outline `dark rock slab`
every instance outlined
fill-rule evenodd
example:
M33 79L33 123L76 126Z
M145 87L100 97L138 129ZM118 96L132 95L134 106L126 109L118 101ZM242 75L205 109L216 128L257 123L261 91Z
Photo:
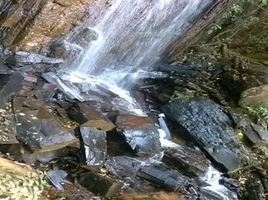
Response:
M237 168L241 165L243 158L241 151L239 148L239 144L234 137L233 122L226 113L223 112L221 108L217 104L210 100L203 98L194 98L189 100L176 100L164 106L162 109L168 118L174 122L179 130L184 136L193 141L210 156L211 159L227 170L232 170Z
M185 176L174 170L172 170L163 165L158 165L144 166L140 168L137 174L137 176L148 181L157 186L163 187L167 190L172 191L186 191L186 189L190 186L190 182L188 177Z
M171 148L164 151L164 155L162 161L175 169L179 170L182 173L189 176L193 177L197 177L203 175L207 170L209 166L209 162L202 152L199 151L188 147L186 146L179 145L175 148Z
M125 156L116 156L109 159L105 162L105 167L109 172L118 177L123 178L127 177L131 177L132 180L135 181L134 178L137 172L143 163L143 161L136 158Z
M86 172L88 173L80 174L80 176L78 179L79 184L86 188L90 191L97 195L99 195L105 197L109 197L117 195L121 192L121 187L122 189L123 184L116 181L106 176L101 175L93 172Z
M96 108L89 106L84 103L76 103L66 111L71 119L77 122L83 126L88 127L92 127L103 130L104 131L109 131L115 128L115 125L105 116L101 113L96 110Z
M131 148L137 152L137 154L141 156L146 155L150 155L159 154L161 151L161 146L158 128L156 125L152 124L146 124L144 125L136 128L123 130L123 134L124 134L126 138L126 142L130 145Z
M23 83L24 79L23 75L22 75L18 72L16 72L11 75L0 75L0 80L1 78L0 85L0 107L4 107L6 103L10 100L11 100L11 97L17 94L22 88Z
M53 150L60 149L74 143L78 142L77 138L68 130L63 127L52 117L49 119L42 119L35 117L36 112L29 112L24 115L16 114L17 127L16 128L16 135L19 141L20 141L31 148L31 150L41 152L51 151ZM34 117L30 116L33 115Z
M99 130L95 128L87 127L80 127L80 130L81 136L83 140L87 165L96 166L101 166L104 162L106 158L107 152L106 133L105 131Z

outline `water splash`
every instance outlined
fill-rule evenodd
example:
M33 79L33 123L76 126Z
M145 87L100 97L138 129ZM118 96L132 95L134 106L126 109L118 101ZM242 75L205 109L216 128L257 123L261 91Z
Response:
M223 199L224 200L237 200L238 198L236 193L232 192L222 185L221 186L220 182L219 182L222 177L222 174L212 166L209 166L209 167L206 174L202 177L202 180L208 183L210 186L205 187L205 189L212 191L220 195Z
M104 16L100 17L96 26L91 28L98 34L97 40L91 42L87 48L83 50L80 56L75 60L70 68L67 77L65 73L60 73L60 78L68 81L70 80L76 84L86 84L100 93L100 87L107 91L109 90L121 97L124 105L139 115L141 111L139 107L130 95L129 91L134 82L146 75L153 75L143 71L150 71L172 42L183 35L194 22L213 2L213 0L137 0L111 0L111 6ZM76 95L80 93L79 91L73 91Z

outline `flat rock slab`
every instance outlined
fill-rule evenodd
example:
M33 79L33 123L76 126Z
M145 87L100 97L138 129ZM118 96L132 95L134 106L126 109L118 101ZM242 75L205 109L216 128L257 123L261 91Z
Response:
M150 155L159 154L161 151L161 146L159 133L158 128L156 125L152 124L146 124L144 125L136 128L123 130L123 134L124 134L126 138L126 142L130 145L131 148L137 152L137 155L143 156L144 155Z
M239 144L234 137L233 122L222 110L217 104L210 100L203 98L194 98L186 101L180 100L176 100L164 106L162 109L166 116L176 124L181 134L193 141L198 146L208 154L212 160L216 162L227 170L233 170L240 167L243 157L241 151L240 153Z
M75 143L79 141L74 135L59 124L53 117L50 119L40 119L30 116L32 112L24 114L25 116L18 114L16 116L17 125L16 130L16 135L19 141L30 147L31 150L41 152L51 151L56 150Z
M87 127L80 127L80 130L81 136L83 140L85 152L86 159L87 165L94 166L100 166L104 164L106 158L107 152L106 132L95 128Z
M162 161L167 164L173 168L178 170L182 173L189 176L193 177L197 177L206 174L204 173L208 170L209 164L209 162L202 152L188 147L186 146L179 145L175 148L171 148L167 149L164 151L164 155Z
M89 106L84 103L75 103L74 105L67 110L69 117L83 126L87 127L91 127L103 130L104 131L109 131L115 128L115 125L106 117L101 113L96 110L96 108Z
M118 195L121 191L123 184L118 182L117 181L105 176L92 172L88 172L86 173L80 174L80 177L78 179L79 184L86 188L90 191L94 193L95 195L99 195L105 197L109 197L113 196Z

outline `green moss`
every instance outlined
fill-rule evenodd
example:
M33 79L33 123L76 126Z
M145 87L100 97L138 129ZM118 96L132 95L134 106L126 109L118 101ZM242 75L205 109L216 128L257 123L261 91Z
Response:
M250 116L252 118L259 121L260 120L268 120L268 107L257 107L255 108L251 107L247 107L242 110L244 114L246 114Z
M188 100L194 97L195 96L193 92L191 91L179 92L181 91L175 91L173 95L173 99L175 99Z

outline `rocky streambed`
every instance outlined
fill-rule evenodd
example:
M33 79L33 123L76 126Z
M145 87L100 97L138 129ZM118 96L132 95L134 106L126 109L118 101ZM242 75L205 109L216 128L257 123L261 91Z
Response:
M228 105L225 95L214 82L215 71L211 72L203 70L202 66L177 63L161 65L157 69L168 76L148 78L136 85L132 92L144 111L144 115L133 114L132 110L115 106L113 99L118 98L114 93L106 91L102 94L91 92L87 93L88 99L84 101L72 98L62 88L51 74L35 68L37 60L44 65L54 65L60 61L35 55L35 59L28 62L18 62L21 66L17 68L13 68L2 62L0 73L0 88L1 124L0 145L1 157L24 163L47 173L46 177L52 187L42 194L45 199L200 199L237 199L243 197L250 199L263 199L266 188L267 177L265 173L260 155L252 150L252 144L265 147L268 137L267 124L252 121L245 116L233 111ZM68 86L68 81L63 83Z

